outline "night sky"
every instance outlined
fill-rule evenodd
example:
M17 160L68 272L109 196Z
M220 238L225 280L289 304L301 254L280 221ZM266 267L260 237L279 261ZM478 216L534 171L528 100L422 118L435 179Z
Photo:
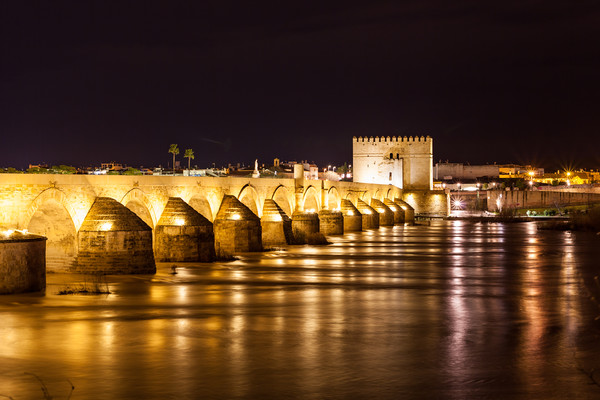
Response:
M573 167L600 168L600 1L403 1L278 2L206 0L190 2L166 1L35 1L3 1L0 5L0 166L26 167L30 163L66 164L86 166L114 160L131 166L170 164L169 143L178 143L181 150L193 148L197 166L243 162L272 163L273 158L316 161L319 165L352 163L352 135L431 135L434 139L434 161L485 163L525 163L548 168Z

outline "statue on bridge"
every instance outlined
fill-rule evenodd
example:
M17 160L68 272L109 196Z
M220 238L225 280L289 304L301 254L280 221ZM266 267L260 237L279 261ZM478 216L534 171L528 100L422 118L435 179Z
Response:
M258 170L258 161L259 160L255 159L255 168L252 174L252 178L259 178L260 176L260 172Z

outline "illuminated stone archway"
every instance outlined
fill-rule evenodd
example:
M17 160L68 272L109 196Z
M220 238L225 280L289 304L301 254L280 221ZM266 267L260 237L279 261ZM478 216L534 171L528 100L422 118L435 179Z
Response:
M370 204L370 201L372 197L371 192L367 190L367 191L362 192L359 197L361 200L368 204Z
M303 205L302 210L309 212L317 212L321 210L319 199L319 194L316 188L311 185L305 190L303 198Z
M340 209L341 197L337 188L335 187L331 187L327 192L327 197L326 201L327 203L327 207L329 210Z
M279 185L274 191L271 199L275 201L280 208L287 214L285 215L291 216L293 212L294 207L293 206L293 193L291 196L288 192L285 186Z
M210 202L207 197L199 195L195 195L187 202L192 208L203 216L207 219L212 222L213 220L213 213L212 208Z
M125 194L125 196L119 202L132 211L146 223L150 227L153 229L157 222L158 218L151 202L143 191L137 188L134 188Z
M27 217L26 228L29 232L47 237L46 248L46 267L49 272L62 272L70 270L74 264L77 253L77 228L72 216L73 211L68 202L64 193L57 189L52 188L41 193L33 202L27 213Z
M243 203L247 207L257 216L260 217L262 213L258 194L255 188L251 185L247 183L241 190L237 197L239 201Z

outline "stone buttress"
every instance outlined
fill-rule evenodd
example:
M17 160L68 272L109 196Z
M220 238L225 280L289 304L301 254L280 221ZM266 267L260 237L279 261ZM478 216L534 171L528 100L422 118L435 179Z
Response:
M245 205L232 195L224 195L222 202L213 224L215 239L215 247L217 258L228 257L236 253L258 251L262 251L262 231L260 219Z
M362 215L362 229L375 229L379 228L379 214L374 208L370 206L362 200L358 199L357 202L356 207Z
M75 268L78 272L108 274L150 274L155 273L156 269L152 245L152 229L134 213L114 199L105 197L97 197L86 216L78 232L78 246L79 250Z
M189 205L183 199L176 197L170 197L155 228L155 253L156 261L163 262L210 262L215 260L215 252L213 224Z
M341 202L340 208L343 215L344 223L344 231L350 232L351 231L362 231L362 215L360 211L353 205L351 201L346 199L342 199Z
M375 209L379 214L379 226L394 226L394 215L392 211L381 201L377 199L371 199L371 207Z
M266 199L264 204L261 221L262 233L262 243L265 247L290 244L293 242L292 225L292 220L279 206L273 199Z

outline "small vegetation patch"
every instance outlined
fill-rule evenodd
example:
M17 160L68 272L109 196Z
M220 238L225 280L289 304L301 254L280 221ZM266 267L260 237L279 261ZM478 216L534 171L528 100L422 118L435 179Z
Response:
M86 278L83 283L76 286L67 286L61 289L56 293L59 295L65 295L82 294L86 295L91 294L110 294L110 291L104 275L100 274L94 274L96 275L91 275L89 280Z

